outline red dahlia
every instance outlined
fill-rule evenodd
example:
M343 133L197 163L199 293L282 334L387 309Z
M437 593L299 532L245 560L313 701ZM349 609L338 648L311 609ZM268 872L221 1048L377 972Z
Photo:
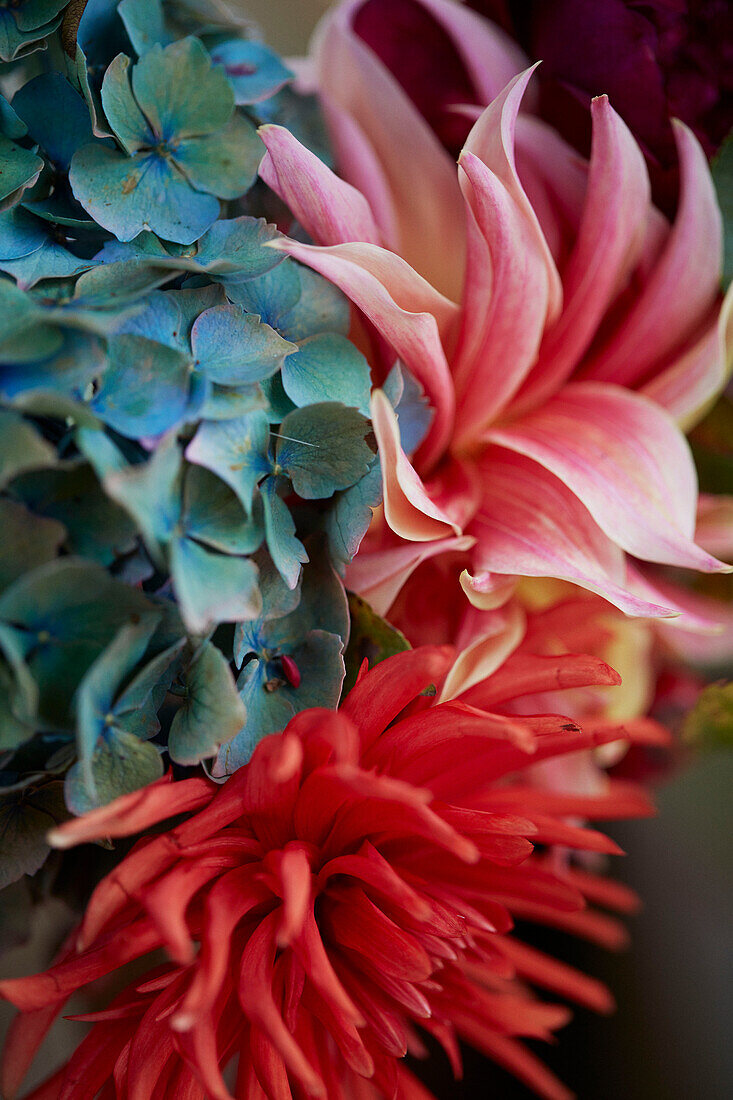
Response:
M402 1061L406 1053L423 1053L420 1031L436 1038L460 1073L459 1038L504 1065L546 1098L564 1098L568 1093L519 1040L548 1037L567 1020L567 1008L537 1000L528 982L602 1011L610 1008L610 995L597 982L521 943L512 932L514 917L547 923L613 946L624 937L616 919L589 908L587 902L623 909L632 903L624 889L552 857L553 844L594 852L618 851L607 838L567 819L644 815L650 808L643 791L613 781L600 798L533 788L524 771L529 765L621 738L658 739L662 733L646 720L628 727L578 726L564 716L508 714L519 694L617 681L609 666L593 658L515 656L460 700L440 703L422 691L432 683L440 687L455 655L448 646L404 652L363 675L338 712L307 710L258 746L251 761L220 788L201 777L173 783L168 778L58 829L59 846L140 832L178 813L191 815L171 830L144 838L96 889L74 942L46 973L0 984L0 992L20 1009L5 1050L2 1086L12 1098L48 1027L72 993L163 947L169 960L137 978L105 1010L83 1018L94 1024L67 1063L33 1093L35 1100L206 1100L285 1100L321 1096L329 1100L424 1099L430 1096Z

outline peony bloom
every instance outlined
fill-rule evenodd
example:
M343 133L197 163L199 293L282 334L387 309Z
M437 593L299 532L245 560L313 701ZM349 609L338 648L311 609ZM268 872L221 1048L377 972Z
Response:
M536 111L586 156L590 146L590 100L606 92L645 153L657 195L673 203L677 184L675 144L670 119L679 118L693 130L709 157L716 151L733 124L730 96L731 12L724 0L656 0L642 5L629 0L472 0L466 5L489 18L496 45L494 55L486 54L483 67L496 78L505 64L515 62L519 43L529 59L542 61ZM455 106L469 104L485 106L488 101L465 48L443 15L445 8L426 0L366 0L354 11L354 30L393 74L447 148L457 153L469 129Z
M517 697L532 691L611 684L619 679L605 663L590 657L517 654L455 702L420 694L432 682L440 694L455 655L451 647L428 647L399 654L363 675L339 711L307 710L258 746L250 763L219 788L204 778L159 782L56 829L57 846L136 833L179 813L191 815L170 831L146 836L96 889L75 939L46 974L0 983L0 993L21 1009L4 1052L2 1083L5 1096L13 1098L36 1048L70 994L129 963L157 951L148 974L137 975L106 1009L86 1017L94 1026L65 1066L34 1094L38 1100L144 1100L165 1098L267 1100L300 1097L425 1100L429 1095L401 1061L406 1052L421 1054L420 1029L439 1041L460 1073L459 1039L466 1040L522 1078L542 1096L561 1099L569 1094L521 1043L522 1037L547 1038L567 1019L567 1009L536 1000L529 983L605 1012L610 996L598 983L521 943L511 931L514 917L546 923L614 947L624 939L617 920L588 906L627 909L632 902L626 891L545 851L555 843L580 852L613 853L617 847L598 832L568 823L568 818L645 815L651 810L643 790L611 781L602 793L564 795L526 781L527 770L618 739L663 742L665 733L651 722L580 726L560 715L510 713Z
M338 178L284 130L267 126L262 133L268 152L259 170L319 245L285 242L287 251L340 286L366 318L372 335L372 361L378 379L398 356L423 386L435 412L429 434L412 459L402 450L398 421L382 392L374 393L373 420L382 458L385 502L355 562L348 582L385 610L413 569L432 556L473 548L461 584L476 607L491 608L507 599L517 576L559 578L597 593L629 615L674 616L680 609L640 573L639 561L710 571L728 569L694 542L698 481L681 427L692 425L725 383L731 310L720 303L721 219L704 154L688 128L675 124L683 185L679 210L672 226L651 203L647 171L640 149L605 97L593 101L593 151L587 164L542 121L519 112L532 73L515 76L477 119L456 168L401 87L352 30L357 4L350 1L326 18L316 41L315 68L344 180ZM496 39L479 18L447 0L430 0L430 6L471 56L476 74Z

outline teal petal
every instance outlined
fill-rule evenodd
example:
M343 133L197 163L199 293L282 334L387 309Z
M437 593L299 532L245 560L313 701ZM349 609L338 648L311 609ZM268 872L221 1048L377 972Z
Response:
M239 499L227 484L203 467L192 465L187 468L184 485L181 525L188 536L209 547L227 554L246 555L254 553L262 543L264 531L260 516L248 518Z
M290 589L295 588L300 577L301 565L309 560L308 555L301 541L295 535L295 525L288 507L278 494L274 479L269 478L261 485L261 491L264 509L264 518L267 546L273 562Z
M99 417L122 435L132 438L157 436L185 418L190 396L190 360L183 353L137 336L122 335L110 339L108 349L108 365L100 381L100 387L90 406Z
M94 753L89 766L91 785L86 782L79 764L74 764L67 774L65 782L65 797L67 806L74 814L83 814L148 785L161 777L164 770L162 759L154 744L140 740L134 735L122 730L114 730L102 739Z
M182 140L191 137L199 137L216 132L227 124L234 108L234 96L230 85L221 69L212 66L210 57L200 41L192 36L165 47L156 45L143 55L133 68L132 85L136 100L158 138Z
M261 599L257 583L257 568L249 558L233 556L208 549L191 538L174 537L169 546L170 566L174 588L183 619L191 634L204 634L219 623L257 617L261 609Z
M275 53L259 42L242 39L232 39L213 46L211 51L212 61L222 67L234 90L235 100L238 105L249 105L270 97L293 79L293 73L285 67Z
M244 313L240 307L228 304L206 310L196 320L191 331L191 345L196 366L204 372L208 378L219 384L233 386L262 381L280 369L288 356L297 350L297 346L284 340L269 325L263 324L254 316Z
M369 415L371 384L369 365L364 357L347 338L335 333L324 333L304 339L295 353L288 356L282 368L282 383L286 393L296 406L300 407L325 402L337 401L346 406L357 408L365 417Z
M221 652L212 643L206 642L186 670L184 702L173 719L167 747L171 758L180 764L193 765L208 757L215 755L220 745L236 735L242 727L246 717L245 705L236 687L228 664Z
M193 188L228 199L238 198L250 188L256 179L258 167L264 153L264 147L253 124L241 115L236 115L221 133L184 140L178 143L173 154L176 164L186 177Z
M374 457L374 452L365 440L370 430L369 422L356 410L334 402L328 402L297 409L285 418L278 433L276 456L277 464L291 479L295 492L304 499L328 498L337 490L348 488L366 474Z
M208 421L200 425L194 438L186 450L186 457L190 462L206 467L231 486L250 515L254 489L263 476L270 472L271 466L268 454L270 432L269 423L264 413L258 411L234 420L216 423Z
M215 196L195 192L176 168L161 156L151 153L128 157L117 151L98 144L91 144L81 148L74 156L69 177L75 197L95 220L122 241L130 241L144 230L149 230L168 240L186 244L192 244L214 223L219 213L219 204Z
M55 559L66 536L66 531L62 524L54 520L35 515L20 503L6 499L0 499L0 591L5 589L26 572Z

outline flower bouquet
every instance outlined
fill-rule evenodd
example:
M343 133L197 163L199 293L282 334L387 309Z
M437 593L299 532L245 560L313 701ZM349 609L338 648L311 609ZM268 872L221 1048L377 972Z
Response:
M594 823L654 813L647 782L681 759L679 728L694 742L730 739L733 696L717 679L731 666L733 619L725 577L733 548L728 398L733 299L723 297L723 220L708 159L721 143L727 118L713 46L701 52L690 18L609 0L577 15L577 43L567 29L577 5L460 4L455 0L342 0L325 14L307 58L286 63L264 44L242 8L209 0L16 0L0 8L0 888L4 948L19 940L57 898L74 917L55 928L56 954L41 974L0 979L0 996L16 1007L0 1067L2 1096L52 1100L427 1100L421 1060L440 1047L458 1078L465 1042L550 1100L571 1096L524 1040L551 1040L575 1003L605 1013L614 1003L606 986L531 942L533 924L619 947L636 896L610 877L606 858L621 851ZM622 75L642 31L652 45L637 81L659 92L644 116ZM79 1028L59 1065L33 1060L60 1015ZM610 77L592 47L612 26L619 60ZM679 75L695 64L709 94L686 97ZM727 146L713 167L721 188L731 173Z

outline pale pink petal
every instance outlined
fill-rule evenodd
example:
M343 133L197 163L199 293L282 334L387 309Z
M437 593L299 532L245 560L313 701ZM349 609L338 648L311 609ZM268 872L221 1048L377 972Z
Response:
M468 531L478 540L472 554L473 576L464 583L464 589L490 593L500 579L495 575L514 576L551 577L566 580L597 593L628 614L638 616L665 616L675 612L637 597L626 588L624 555L617 545L601 531L586 508L564 483L529 458L493 447L484 460L485 492L482 510Z
M512 425L490 431L489 436L495 442L533 459L550 471L581 500L602 530L620 547L643 560L672 564L710 572L727 569L693 542L697 493L696 475L688 444L669 416L643 396L615 386L587 382L568 384L556 397Z
M592 102L593 142L584 208L574 248L563 271L564 307L558 323L551 328L542 344L537 365L525 383L513 407L515 412L538 404L556 391L569 376L590 344L609 305L637 263L644 240L650 199L650 187L644 158L628 128L603 96Z
M556 266L538 220L517 173L514 150L514 137L516 120L525 90L534 70L534 66L513 79L485 110L474 125L464 147L464 151L475 154L499 179L526 220L546 265L549 288L549 320L555 319L559 314L562 303L562 286Z
M524 635L526 623L524 611L519 603L514 600L503 613L488 616L469 608L469 615L485 626L474 640L462 647L447 676L440 695L440 702L455 698L471 687L492 675L519 645Z
M396 255L369 245L347 244L321 248L287 240L277 242L279 248L320 273L341 289L375 326L424 389L435 411L428 437L419 451L424 464L441 456L451 436L454 414L454 393L452 379L441 340L437 316L448 330L456 309Z
M259 129L260 136L267 149L259 168L259 174L268 186L280 196L309 235L320 244L330 245L350 241L363 241L380 244L380 235L368 203L362 194L348 183L338 178L317 156L305 147L287 130L281 126L267 125Z
M652 370L678 348L693 338L708 316L718 296L722 259L722 220L705 154L691 131L681 123L675 121L674 126L681 171L681 199L676 219L663 251L642 292L635 297L626 317L613 330L606 343L591 355L584 369L585 376L632 386L648 380Z
M413 542L425 542L461 534L461 529L429 497L421 480L401 447L399 427L397 417L388 399L381 390L374 390L371 401L371 419L379 450L383 486L385 518L390 529L400 537Z
M689 349L642 388L642 392L668 411L684 431L689 431L705 414L711 404L723 388L733 369L733 286L731 286L719 312L715 309L707 330Z
M350 21L357 0L333 8L321 22L313 43L320 91L325 101L353 118L374 151L389 186L399 232L397 251L417 270L444 293L457 300L462 290L465 256L465 234L462 205L453 162L431 130L392 75L353 32ZM333 133L338 168L346 173L352 158L348 147L340 147L343 131Z
M470 373L464 368L457 416L456 443L459 447L474 440L505 406L521 384L536 358L547 314L549 292L546 266L525 218L496 176L474 154L463 152L460 162L460 176L465 195L487 247L487 258L491 272L491 294L482 316L483 328Z
M362 550L347 567L345 579L347 587L365 598L378 614L386 615L406 581L421 563L439 555L468 551L474 544L475 540L467 536L447 538L427 543L399 543L388 548L375 551Z

